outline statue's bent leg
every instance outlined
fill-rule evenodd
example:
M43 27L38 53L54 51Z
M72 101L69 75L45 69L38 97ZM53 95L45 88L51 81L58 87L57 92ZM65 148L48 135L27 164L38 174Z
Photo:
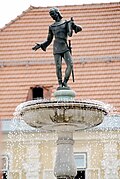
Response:
M61 55L57 54L55 55L54 56L56 67L56 73L58 80L59 86L62 86L62 60Z
M65 75L63 85L66 86L67 86L67 83L71 74L73 68L73 64L72 57L69 51L67 51L64 55L65 62L67 66L65 71Z

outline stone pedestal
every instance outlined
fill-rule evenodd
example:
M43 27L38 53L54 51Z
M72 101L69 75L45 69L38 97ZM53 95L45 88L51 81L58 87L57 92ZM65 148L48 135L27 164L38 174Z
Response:
M75 177L77 173L77 169L76 168L74 156L73 149L74 140L73 139L73 132L66 131L68 132L63 131L59 131L58 133L57 148L56 161L55 163L54 174L57 178L58 179L64 179L68 178L68 179L70 178L71 179Z
M68 100L73 100L75 98L76 94L73 90L66 90L63 88L64 89L55 91L54 95L56 100L61 101L59 100L63 101Z
M73 139L73 133L70 129L70 127L67 131L68 125L66 129L64 125L63 128L61 127L59 132L58 130L57 150L56 159L54 170L54 174L57 178L58 179L71 179L75 177L77 173L77 169L76 168L74 156L73 149L74 140ZM63 88L63 89L55 91L54 95L56 100L59 101L67 101L74 100L75 96L76 95L74 91L69 89L70 90L67 90Z

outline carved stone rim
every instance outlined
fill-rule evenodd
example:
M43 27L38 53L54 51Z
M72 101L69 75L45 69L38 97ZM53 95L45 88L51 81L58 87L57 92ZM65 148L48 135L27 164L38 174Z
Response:
M77 100L63 101L49 100L51 101L45 100L31 100L33 101L29 101L22 103L16 107L14 115L16 116L17 115L21 116L25 113L24 112L31 110L44 109L56 109L54 108L61 109L78 109L95 111L97 111L95 110L100 111L104 113L104 115L107 115L108 113L107 109L105 109L105 107L95 101L92 102L88 101L89 102L82 100L84 101L80 100Z

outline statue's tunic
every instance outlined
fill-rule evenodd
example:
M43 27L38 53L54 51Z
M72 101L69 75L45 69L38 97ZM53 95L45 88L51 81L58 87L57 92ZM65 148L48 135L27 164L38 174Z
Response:
M67 43L67 34L68 36L67 32L68 34L67 29L68 29L67 26L68 22L67 21L63 21L61 20L60 22L56 22L49 26L49 30L47 40L41 44L41 48L45 51L48 45L50 45L50 44L52 41L54 35L55 39L53 45L53 52L54 56L56 54L61 54L66 52L70 50L69 49Z

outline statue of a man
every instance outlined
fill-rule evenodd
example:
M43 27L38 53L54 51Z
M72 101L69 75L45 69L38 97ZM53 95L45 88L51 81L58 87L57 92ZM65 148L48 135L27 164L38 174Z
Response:
M59 89L61 89L61 87L68 87L67 84L68 81L70 76L73 69L73 62L71 54L69 44L68 46L67 40L68 36L71 37L73 33L73 31L76 33L82 30L82 28L74 23L73 19L71 18L72 19L68 21L66 20L62 20L63 17L58 9L59 8L51 8L49 12L50 16L52 17L55 22L51 25L49 26L49 30L47 40L44 42L39 44L37 43L32 49L36 51L36 50L40 48L44 51L46 51L46 49L51 43L54 36L53 51L56 67L56 72L58 80L59 85ZM64 58L66 65L67 66L65 72L64 80L62 80L62 58Z

